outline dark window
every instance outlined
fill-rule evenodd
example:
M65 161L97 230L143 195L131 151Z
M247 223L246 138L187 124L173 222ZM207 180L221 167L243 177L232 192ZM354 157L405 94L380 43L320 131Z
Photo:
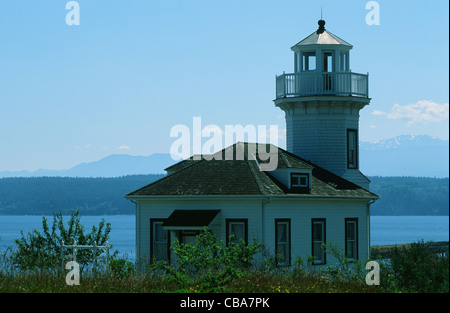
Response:
M312 238L312 255L315 259L313 264L326 264L326 255L324 246L323 246L326 242L326 219L312 219L311 227L312 231L311 240Z
M230 239L230 235L232 241L238 243L242 239L247 245L248 241L248 220L246 219L227 219L226 222L226 241L228 245Z
M357 169L358 167L358 141L357 130L355 129L348 129L347 132L347 158L348 168L351 169Z
M345 221L345 256L351 261L358 259L358 219L356 218L346 218Z
M312 71L316 70L316 56L315 52L303 52L302 56L303 56L302 62L303 64L302 70L305 71Z
M275 219L275 236L276 264L280 266L286 266L290 265L291 261L291 248L290 219Z
M169 251L170 241L170 233L168 230L164 230L163 225L166 219L150 219L150 243L151 247L150 256L152 262L170 262L170 255Z
M328 52L324 53L324 64L323 71L326 72L333 72L333 56L331 52Z
M200 231L198 230L180 230L179 233L180 242L184 243L185 244L194 244L198 241L196 241L196 237L200 234Z
M291 176L291 188L294 187L309 187L309 175L307 174L296 173L292 173Z

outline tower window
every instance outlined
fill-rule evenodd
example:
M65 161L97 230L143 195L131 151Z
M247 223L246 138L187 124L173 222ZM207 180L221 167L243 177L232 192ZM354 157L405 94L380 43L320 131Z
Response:
M358 167L357 161L358 159L357 150L358 152L358 145L357 130L355 129L348 129L347 132L347 165L349 169L357 169Z
M303 66L302 70L305 71L312 71L316 69L316 56L315 52L303 52L303 57L302 62Z
M348 71L349 69L348 56L348 52L342 52L340 55L340 70L343 71Z
M328 52L324 53L324 58L323 71L326 72L333 72L333 55L331 52Z

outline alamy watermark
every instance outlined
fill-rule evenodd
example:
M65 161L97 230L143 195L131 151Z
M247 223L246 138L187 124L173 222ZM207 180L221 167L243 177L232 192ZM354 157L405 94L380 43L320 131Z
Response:
M68 270L70 270L68 274L66 275L65 280L67 285L71 286L76 285L80 285L80 268L79 264L75 261L69 261L68 263L67 261L65 268Z
M371 26L372 25L380 25L380 6L378 1L368 1L365 6L366 10L370 10L366 15L365 21L367 25ZM80 4L76 1L68 1L65 8L70 11L66 15L66 24L70 26L76 25L80 25Z
M372 25L380 25L380 6L378 2L376 1L370 1L366 3L366 10L371 10L366 14L366 18L365 20L367 25L371 26Z
M367 270L371 270L367 273L365 281L367 285L380 285L380 267L377 261L368 261L365 267L366 269Z
M176 160L189 158L192 154L193 160L244 160L246 149L248 159L257 161L262 171L271 171L276 169L278 164L278 125L270 125L268 129L266 125L248 125L244 126L240 125L225 125L224 131L219 126L211 124L202 128L201 117L194 117L193 120L192 130L186 125L179 124L172 127L170 133L170 137L178 137L172 144L170 148L170 152L172 159ZM234 142L240 143L233 149ZM202 142L203 138L207 138L206 142ZM225 145L226 148L223 153L221 152ZM270 144L266 143L268 138Z
M66 18L65 20L67 25L72 26L76 25L80 25L80 7L78 2L76 1L67 1L65 9L70 11L66 14Z

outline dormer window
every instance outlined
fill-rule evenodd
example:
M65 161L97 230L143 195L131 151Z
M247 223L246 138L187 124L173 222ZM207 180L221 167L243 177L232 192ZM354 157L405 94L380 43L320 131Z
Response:
M300 187L309 187L309 175L304 173L291 173L291 188Z

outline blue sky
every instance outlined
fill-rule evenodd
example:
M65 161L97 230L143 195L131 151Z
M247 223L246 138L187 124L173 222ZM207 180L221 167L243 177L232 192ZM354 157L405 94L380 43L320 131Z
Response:
M163 0L80 0L80 26L66 25L66 0L3 0L0 5L0 170L66 169L82 162L94 161L111 154L147 155L158 152L167 153L175 139L170 137L170 129L178 123L192 127L193 116L201 116L203 126L214 124L222 128L226 125L277 125L281 131L285 128L284 114L273 103L275 91L275 75L293 71L293 56L290 47L316 30L322 6L326 29L354 45L350 59L352 72L369 73L371 104L360 112L360 139L364 141L379 140L405 134L425 134L448 140L449 66L448 0L420 1L380 0L380 25L366 25L366 0L276 1L262 0Z

